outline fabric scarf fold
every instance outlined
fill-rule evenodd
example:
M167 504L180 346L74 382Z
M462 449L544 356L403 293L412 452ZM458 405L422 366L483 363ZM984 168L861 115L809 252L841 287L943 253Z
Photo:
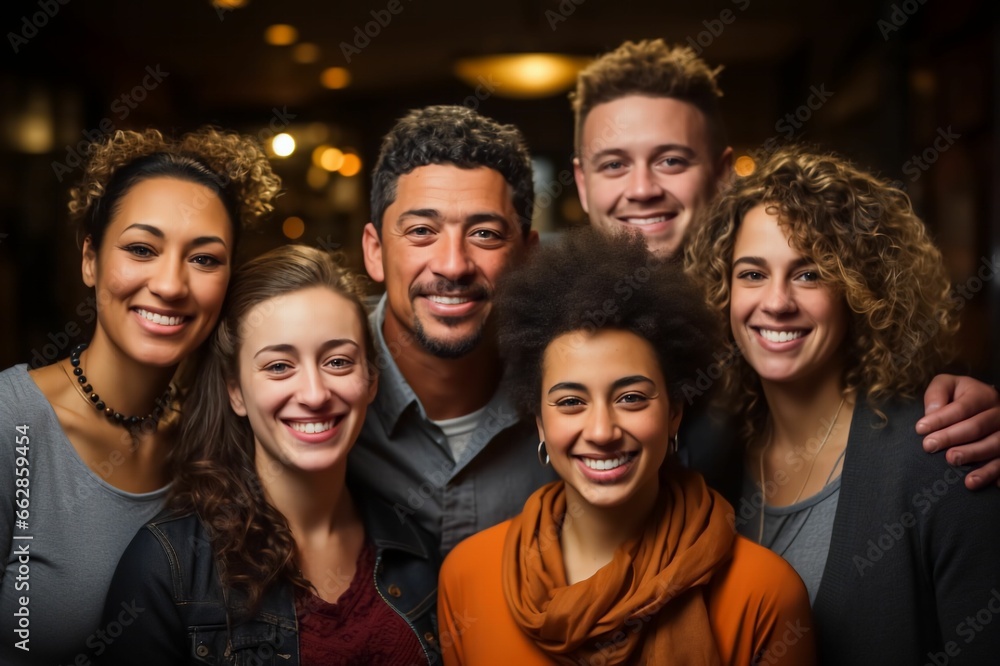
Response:
M732 507L719 495L707 487L701 476L669 463L654 510L642 535L619 546L610 562L586 580L567 586L560 536L562 522L566 512L565 484L558 480L538 490L527 500L523 512L513 520L504 545L502 579L507 604L521 630L558 664L586 664L663 663L698 666L721 664L705 601L704 587L731 556L735 533L731 525Z

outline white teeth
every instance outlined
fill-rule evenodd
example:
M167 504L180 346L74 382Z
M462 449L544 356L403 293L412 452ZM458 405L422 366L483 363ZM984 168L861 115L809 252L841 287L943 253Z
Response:
M137 309L137 312L145 319L154 323L162 325L174 326L178 325L184 321L184 317L169 317L154 313L141 309Z
M761 336L766 340L773 342L786 342L800 338L804 335L804 331L774 331L766 329L759 329Z
M617 458L600 460L583 457L582 459L584 463L588 468L600 471L605 471L614 469L628 462L632 457L628 454L624 454Z
M308 434L314 434L324 432L331 429L333 426L333 421L328 421L319 423L311 422L304 423L298 422L290 422L290 425L294 430Z
M650 218L627 218L627 222L630 224L639 225L649 225L653 224L667 221L668 216L664 215Z
M436 303L454 305L465 303L470 301L471 299L463 297L449 297L443 296L431 295L427 298Z

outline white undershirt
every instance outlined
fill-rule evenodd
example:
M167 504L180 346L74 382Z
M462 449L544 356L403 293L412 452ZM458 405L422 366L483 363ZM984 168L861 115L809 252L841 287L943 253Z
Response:
M446 438L454 460L459 461L467 449L477 425L485 410L485 406L467 415L445 420L431 421L441 429Z

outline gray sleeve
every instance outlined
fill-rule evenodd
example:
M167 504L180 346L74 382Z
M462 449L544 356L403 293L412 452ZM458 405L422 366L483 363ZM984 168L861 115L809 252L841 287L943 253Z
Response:
M9 557L12 544L14 512L15 478L15 467L17 438L21 436L15 427L22 424L17 423L15 411L17 407L14 390L8 376L5 372L0 378L0 542L2 550L0 562L6 563ZM0 564L0 583L2 583L5 568ZM29 427L28 431L30 439L31 431Z

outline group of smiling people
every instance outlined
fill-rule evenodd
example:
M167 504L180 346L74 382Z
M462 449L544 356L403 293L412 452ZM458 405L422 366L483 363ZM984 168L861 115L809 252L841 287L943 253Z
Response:
M374 313L365 308L366 284L336 257L308 246L287 244L234 267L240 231L268 213L281 186L260 149L248 138L210 128L168 140L156 131L117 133L95 149L69 207L80 223L84 282L96 290L99 317L91 340L51 367L16 366L0 374L0 424L22 438L0 452L0 527L10 549L0 581L4 662L51 664L855 664L987 664L1000 651L1000 633L981 617L1000 596L1000 489L967 490L966 473L988 482L996 461L973 473L921 448L924 390L951 358L957 316L942 258L905 193L837 156L789 147L760 158L752 174L736 178L720 122L715 74L689 50L652 42L626 43L582 72L575 97L578 189L593 224L534 246L530 160L519 132L461 107L431 107L408 114L387 136L373 175L372 220L363 233L366 269L387 291ZM448 510L433 513L392 478L419 449L377 450L365 433L399 427L369 407L387 395L386 381L472 367L466 382L430 384L479 401L475 413L429 415L453 463L497 468L486 509L477 494L451 498L485 518L446 545ZM988 460L1000 410L995 390L967 379L935 379L960 385L957 404L936 411L938 445L956 444L954 418ZM481 414L497 387L517 405L521 446L475 448ZM414 387L420 411L443 396ZM695 380L711 367L717 383L708 394ZM22 564L30 568L30 591L17 576Z

